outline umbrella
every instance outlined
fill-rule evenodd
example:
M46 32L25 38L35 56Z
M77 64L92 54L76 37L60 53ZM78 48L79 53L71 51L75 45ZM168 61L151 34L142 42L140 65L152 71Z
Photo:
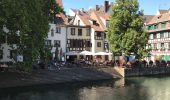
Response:
M98 52L94 54L97 55L112 55L112 53L108 52L110 53L104 52Z
M93 55L95 54L89 51L83 51L78 54L83 55Z
M77 55L79 54L75 51L69 51L71 52L66 52L66 55Z

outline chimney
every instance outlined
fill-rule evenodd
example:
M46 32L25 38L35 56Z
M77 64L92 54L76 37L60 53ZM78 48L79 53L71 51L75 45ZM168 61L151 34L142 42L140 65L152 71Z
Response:
M84 12L84 8L81 8L80 11L83 12Z
M105 14L108 10L109 8L109 1L106 0L104 3Z
M96 11L100 10L99 9L99 5L96 5Z
M80 10L77 10L76 13L78 15L80 15Z

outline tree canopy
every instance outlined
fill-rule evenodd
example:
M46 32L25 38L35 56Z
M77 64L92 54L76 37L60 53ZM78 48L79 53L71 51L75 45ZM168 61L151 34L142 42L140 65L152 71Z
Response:
M121 54L123 53L127 55L129 55L132 53L134 53L137 57L141 57L146 53L146 49L145 49L148 38L148 36L146 32L144 31L144 27L143 12L141 11L139 11L139 4L137 0L116 0L116 1L112 8L113 12L110 17L110 22L107 35L108 39L110 43L111 50L113 53L117 53Z
M0 37L4 36L5 35L12 36L12 39L10 40L16 41L15 36L20 36L18 37L20 38L16 37L19 41L19 43L17 43L17 54L25 55L24 56L25 61L24 63L27 68L28 65L28 67L32 66L32 64L40 55L40 53L44 50L42 50L44 47L44 41L47 36L47 34L49 30L49 21L51 21L51 14L53 14L63 11L57 4L55 0L0 0ZM3 27L5 27L10 31L8 32L4 32ZM56 13L51 13L51 11L53 11ZM54 14L53 17L55 17Z

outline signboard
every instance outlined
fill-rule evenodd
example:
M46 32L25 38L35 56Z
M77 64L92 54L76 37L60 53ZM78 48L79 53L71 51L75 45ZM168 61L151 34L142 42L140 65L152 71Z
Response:
M17 62L23 62L23 56L22 55L18 55L17 58Z

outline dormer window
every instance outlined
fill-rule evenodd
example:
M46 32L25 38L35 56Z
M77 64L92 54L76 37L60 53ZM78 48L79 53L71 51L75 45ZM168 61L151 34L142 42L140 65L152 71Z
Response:
M94 19L93 21L93 25L96 25L97 23Z
M163 15L160 15L156 18L160 19L162 16Z
M53 38L54 34L54 29L51 29L51 35Z
M106 24L106 28L110 27L109 26L109 21L107 19Z
M78 20L78 26L80 26L80 20Z

